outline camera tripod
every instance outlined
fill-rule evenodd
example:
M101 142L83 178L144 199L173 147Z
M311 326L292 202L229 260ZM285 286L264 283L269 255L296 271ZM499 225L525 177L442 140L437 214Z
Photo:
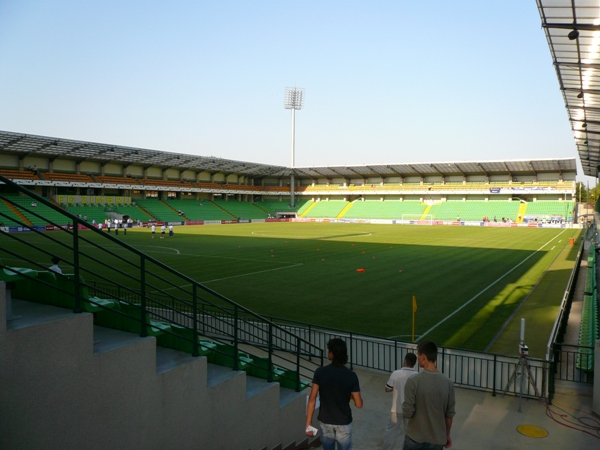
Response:
M519 382L518 395L519 393L519 403L518 412L522 412L521 405L525 379L526 378L537 394L537 388L531 372L528 360L528 346L521 344L519 345L520 355L519 361L511 375L507 383L503 393L505 396L511 384Z

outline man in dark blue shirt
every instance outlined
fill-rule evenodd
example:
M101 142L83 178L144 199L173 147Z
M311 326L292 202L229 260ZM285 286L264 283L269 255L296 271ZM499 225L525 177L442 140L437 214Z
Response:
M320 398L320 408L318 416L322 433L321 439L324 450L335 450L336 442L339 450L350 450L352 446L352 415L349 401L354 401L356 408L362 408L363 402L360 392L359 382L356 373L344 366L348 360L346 342L339 338L333 338L328 343L328 358L332 364L317 369L314 374L311 391L308 403L306 423L306 434L313 437L313 432L309 429L315 409L317 394Z

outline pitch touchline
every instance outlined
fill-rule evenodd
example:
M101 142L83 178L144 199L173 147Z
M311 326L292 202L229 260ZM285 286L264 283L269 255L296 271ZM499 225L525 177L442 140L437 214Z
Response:
M414 341L418 343L421 339L447 320L464 308L477 298L483 293L493 286L529 259L553 241L567 230L563 230L563 231L547 242L531 254L518 264L501 276L478 293L457 309L422 334L421 333L420 337Z

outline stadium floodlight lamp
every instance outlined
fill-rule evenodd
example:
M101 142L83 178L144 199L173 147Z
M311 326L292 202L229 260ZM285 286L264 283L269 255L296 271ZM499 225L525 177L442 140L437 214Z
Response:
M284 105L285 109L297 110L301 110L303 107L305 92L304 88L295 88L297 87L291 88L287 87L285 92L285 96Z
M290 198L290 206L294 207L294 174L293 170L295 166L295 110L300 110L304 107L305 90L302 88L292 87L294 88L287 87L285 91L284 104L284 109L291 109L292 115L291 160L291 165Z

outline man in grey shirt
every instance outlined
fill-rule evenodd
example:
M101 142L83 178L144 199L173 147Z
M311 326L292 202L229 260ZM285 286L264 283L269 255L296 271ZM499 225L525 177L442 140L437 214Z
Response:
M437 345L431 341L419 342L417 349L417 356L420 367L425 369L407 380L405 388L405 395L402 407L404 418L409 419L404 446L404 450L422 449L435 450L452 447L450 432L455 411L455 394L453 382L446 376L438 371L436 366L437 356Z

